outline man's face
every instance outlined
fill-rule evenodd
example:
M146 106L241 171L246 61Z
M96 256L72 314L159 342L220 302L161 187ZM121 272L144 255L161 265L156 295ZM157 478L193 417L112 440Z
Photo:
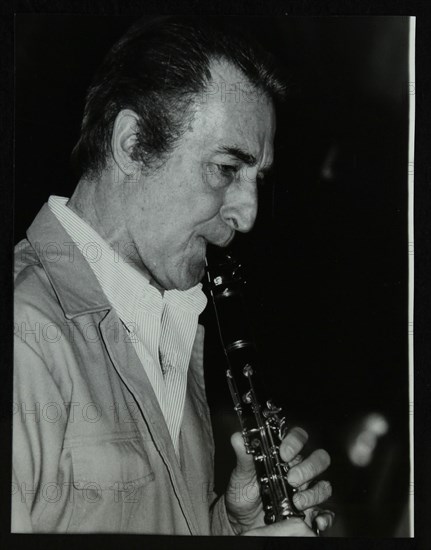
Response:
M123 197L123 215L127 222L128 237L133 243L139 258L153 283L160 288L186 290L197 284L204 275L207 243L224 246L231 241L236 231L247 232L252 228L257 214L257 184L264 171L272 165L275 118L272 103L255 94L252 99L230 95L223 96L221 83L225 82L227 91L232 84L245 83L242 74L229 64L221 62L213 65L211 93L197 98L195 114L191 124L163 166L150 175L143 175L136 183L125 182Z

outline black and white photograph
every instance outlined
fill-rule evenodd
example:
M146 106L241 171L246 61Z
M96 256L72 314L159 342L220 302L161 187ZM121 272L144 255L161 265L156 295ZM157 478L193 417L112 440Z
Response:
M413 327L413 190L415 109L415 17L396 15L318 16L270 16L102 15L19 13L15 14L14 213L14 281L11 533L344 538L414 538Z

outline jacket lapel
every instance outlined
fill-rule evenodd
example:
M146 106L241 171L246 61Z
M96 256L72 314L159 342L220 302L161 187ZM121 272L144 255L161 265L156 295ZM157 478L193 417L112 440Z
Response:
M113 309L100 324L101 334L112 362L117 372L135 399L141 411L143 418L152 437L168 469L175 492L191 533L196 535L200 533L195 519L188 489L181 470L170 435L157 399L145 371L140 362L133 345L128 339L126 330ZM112 343L112 332L110 328L115 321L120 327L119 339Z

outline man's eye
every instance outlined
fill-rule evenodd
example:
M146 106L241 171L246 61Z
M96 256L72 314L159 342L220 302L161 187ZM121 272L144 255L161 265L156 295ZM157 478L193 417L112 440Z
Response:
M233 183L239 171L239 167L235 165L220 164L212 163L207 166L206 171L206 175L207 181L211 187L216 188L223 188L227 187Z
M230 177L234 176L238 171L238 167L234 165L217 164L216 166L218 170L223 176Z

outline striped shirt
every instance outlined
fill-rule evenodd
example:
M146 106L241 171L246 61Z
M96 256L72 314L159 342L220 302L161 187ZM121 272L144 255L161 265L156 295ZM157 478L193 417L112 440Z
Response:
M108 300L127 329L141 363L151 383L163 414L177 454L179 446L179 435L183 413L187 383L187 373L198 323L198 317L208 303L200 283L187 291L169 290L162 294L136 269L113 248L91 227L70 209L66 206L68 199L63 197L51 196L48 202L50 208L71 238L72 243L76 246L90 265Z

